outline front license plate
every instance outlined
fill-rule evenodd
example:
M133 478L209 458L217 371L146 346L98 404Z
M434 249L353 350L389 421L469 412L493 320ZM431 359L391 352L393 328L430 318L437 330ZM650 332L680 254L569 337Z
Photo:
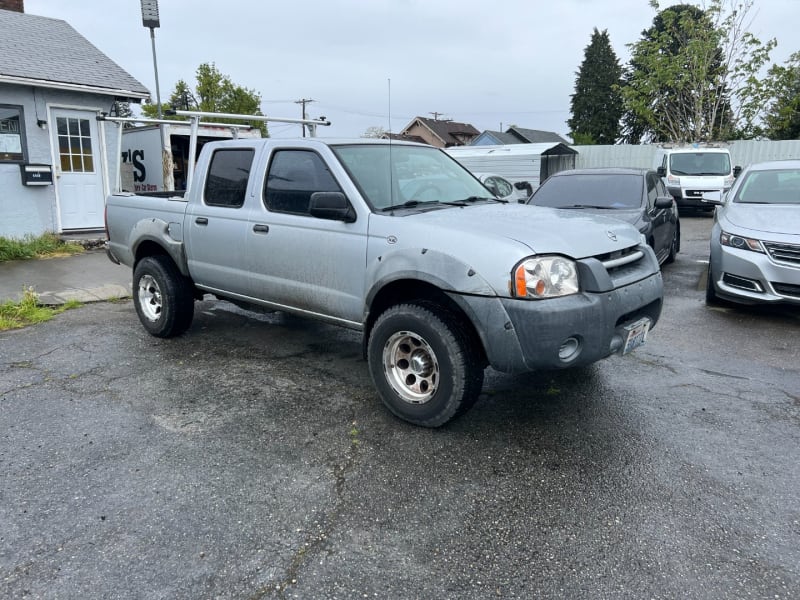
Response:
M624 327L624 329L627 333L626 340L623 349L622 354L625 355L639 347L644 345L650 326L651 322L649 318L643 318L629 325Z

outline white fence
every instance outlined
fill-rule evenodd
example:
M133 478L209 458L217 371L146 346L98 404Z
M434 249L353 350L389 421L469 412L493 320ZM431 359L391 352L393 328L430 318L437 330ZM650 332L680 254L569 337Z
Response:
M575 163L575 168L608 167L641 167L654 168L654 163L657 145L578 145L570 146L578 152ZM772 160L791 159L800 159L800 140L770 141L759 141L743 140L728 143L733 164L744 167L752 163Z

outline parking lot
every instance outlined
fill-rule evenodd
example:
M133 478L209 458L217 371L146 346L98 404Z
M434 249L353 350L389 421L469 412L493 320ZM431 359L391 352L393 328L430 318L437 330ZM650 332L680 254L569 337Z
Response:
M488 371L481 399L469 413L441 430L420 429L397 420L379 404L356 333L279 314L248 314L224 302L204 300L188 333L174 340L153 339L140 327L130 300L87 305L35 327L0 334L0 597L17 598L796 598L800 583L800 319L796 308L707 307L703 301L710 217L683 216L681 251L675 264L664 266L665 307L644 348L581 370L510 376Z

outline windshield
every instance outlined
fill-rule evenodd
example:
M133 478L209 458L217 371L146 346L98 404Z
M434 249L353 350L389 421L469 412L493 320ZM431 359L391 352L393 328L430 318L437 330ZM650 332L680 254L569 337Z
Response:
M751 171L745 175L739 187L733 202L746 203L771 204L787 204L800 205L800 169L794 169L782 169L759 171Z
M457 162L438 148L421 146L378 144L355 144L331 147L344 166L373 210L386 210L391 207L418 207L422 205L445 206L449 203L459 203L480 198L495 199L490 192Z
M674 175L698 175L729 176L731 173L730 158L728 154L724 152L683 152L670 154L670 172Z
M528 202L533 205L557 208L578 208L582 206L614 209L639 208L643 201L643 178L638 174L580 174L555 176L547 179L536 191Z

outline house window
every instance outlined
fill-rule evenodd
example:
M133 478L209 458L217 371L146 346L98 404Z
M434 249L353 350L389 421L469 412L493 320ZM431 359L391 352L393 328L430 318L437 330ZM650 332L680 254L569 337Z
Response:
M24 114L21 106L0 105L0 162L25 162Z
M58 137L60 166L63 172L94 172L94 167L90 123L89 119L66 117L57 117L56 121Z

